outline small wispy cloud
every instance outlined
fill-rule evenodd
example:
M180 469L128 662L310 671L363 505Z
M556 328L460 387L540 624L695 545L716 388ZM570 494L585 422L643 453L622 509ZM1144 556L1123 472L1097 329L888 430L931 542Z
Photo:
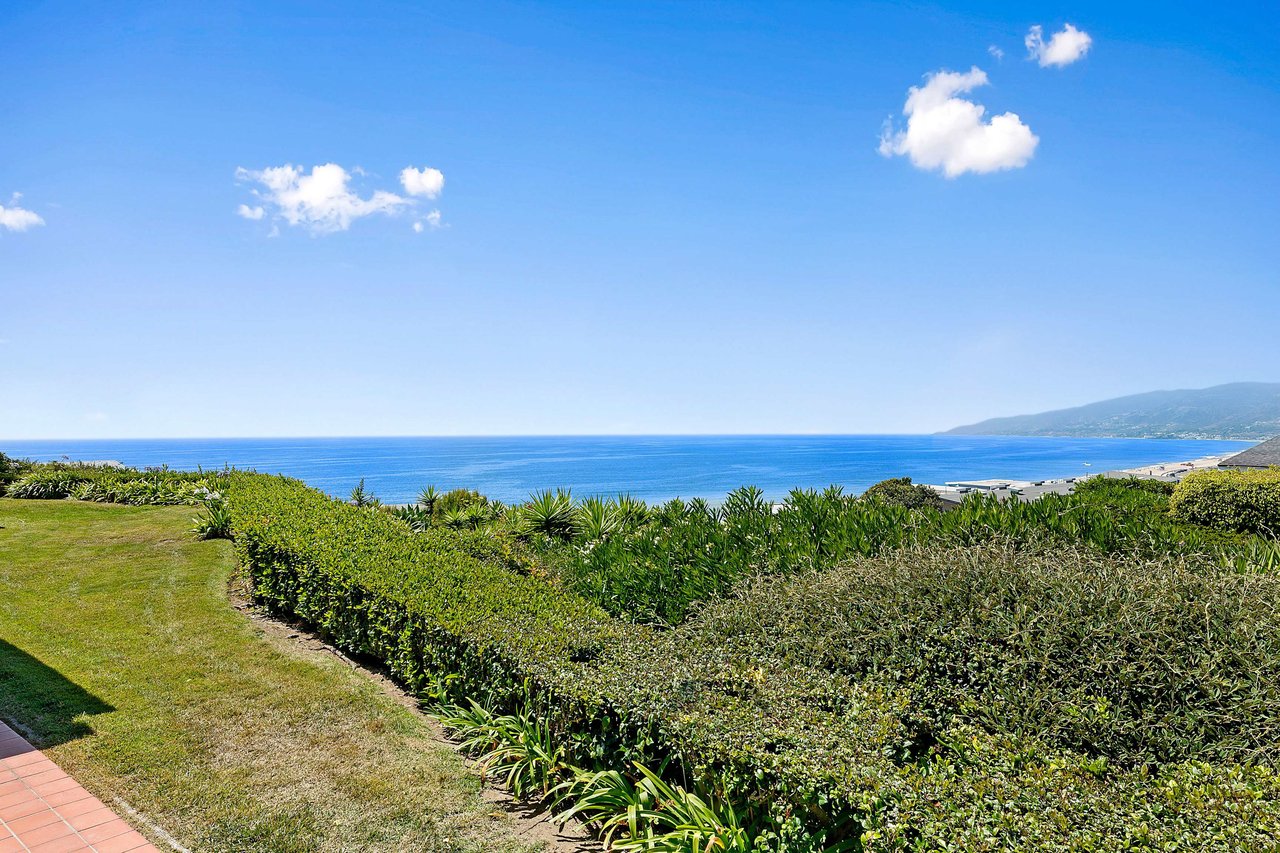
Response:
M919 169L940 170L950 179L969 172L980 174L1023 167L1033 156L1039 139L1016 113L1008 112L985 119L986 108L960 96L990 82L985 72L975 66L967 73L941 71L928 75L924 86L910 87L902 113L907 117L907 128L895 131L891 122L887 122L878 150L884 157L905 156Z
M412 226L413 230L417 233L421 233L428 228L434 230L443 227L441 210L433 209L420 219L414 222Z
M994 44L988 46L987 51L990 55L998 61L1003 60L1005 53L1001 48Z
M0 205L0 227L10 231L23 232L33 227L45 225L44 219L33 211L22 208L18 203L22 197L20 193L14 192L8 206Z
M261 220L265 214L264 208L260 206L251 207L244 204L240 204L237 209L237 215L248 220Z
M1067 22L1062 30L1054 34L1045 42L1043 35L1043 28L1040 24L1032 26L1024 40L1028 53L1028 58L1037 60L1041 67L1063 67L1082 59L1091 47L1092 39L1089 34Z

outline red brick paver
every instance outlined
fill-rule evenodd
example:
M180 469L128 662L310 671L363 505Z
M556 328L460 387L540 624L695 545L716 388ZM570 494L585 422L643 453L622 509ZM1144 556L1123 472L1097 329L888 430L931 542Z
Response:
M0 721L0 853L70 853L74 851L95 851L99 853L160 853L152 844L4 723Z

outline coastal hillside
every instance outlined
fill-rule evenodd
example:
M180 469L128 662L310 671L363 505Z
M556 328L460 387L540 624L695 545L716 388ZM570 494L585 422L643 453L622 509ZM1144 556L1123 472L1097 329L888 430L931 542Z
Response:
M943 434L962 435L1019 435L1030 436L1225 439L1261 440L1280 435L1280 383L1241 382L1191 390L1155 391L1116 398L1082 406L1037 414L995 418L949 430Z

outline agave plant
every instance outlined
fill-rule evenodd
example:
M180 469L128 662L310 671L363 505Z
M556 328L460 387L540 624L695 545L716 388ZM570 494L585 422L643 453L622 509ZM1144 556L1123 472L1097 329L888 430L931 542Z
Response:
M605 539L622 527L622 516L616 504L593 497L586 500L578 507L574 520L574 531L577 536L588 541Z
M533 495L523 508L522 516L528 532L541 533L551 537L569 539L573 535L575 520L575 509L569 492L558 490L556 492L542 491Z
M432 522L432 517L430 512L420 505L408 505L393 508L389 510L390 514L405 522L414 533L423 533L430 529Z
M442 515L440 521L446 527L455 530L471 529L473 526L473 516L471 507L447 510Z
M421 507L426 511L429 517L434 515L436 506L441 496L434 485L429 485L420 492L417 503Z

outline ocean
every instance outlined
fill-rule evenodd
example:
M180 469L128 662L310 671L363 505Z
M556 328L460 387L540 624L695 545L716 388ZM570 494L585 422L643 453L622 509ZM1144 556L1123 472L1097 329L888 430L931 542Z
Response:
M40 460L111 460L135 467L162 466L181 469L234 467L293 476L333 495L346 496L359 480L385 503L410 503L429 484L442 491L463 486L508 503L523 501L540 489L568 488L577 496L628 494L649 502L700 497L716 502L737 486L756 485L771 499L782 499L792 487L820 488L836 483L855 493L885 478L907 476L922 484L997 477L1031 480L1065 477L1233 452L1253 444L1239 441L908 435L783 436L667 436L284 438L1 441L0 450L12 456Z

